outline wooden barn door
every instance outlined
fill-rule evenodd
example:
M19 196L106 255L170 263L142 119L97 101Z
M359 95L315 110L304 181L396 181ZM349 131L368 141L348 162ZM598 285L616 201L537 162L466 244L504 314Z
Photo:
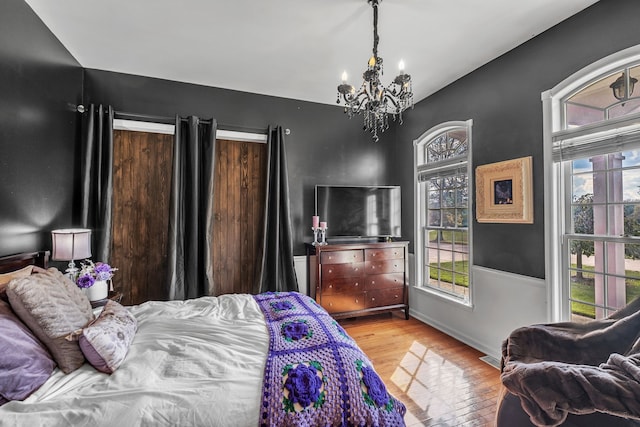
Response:
M267 145L263 143L217 140L216 145L214 199L213 264L214 270L214 281L218 294L229 293L251 293L256 273L257 263L262 241L267 155Z
M118 269L114 277L114 287L123 293L122 303L126 305L138 304L148 300L166 300L169 296L164 292L167 272L167 236L174 136L165 134L120 130L114 130L113 203L112 247L111 264Z
M111 264L119 269L114 278L114 287L123 293L123 304L138 304L148 300L166 300L169 296L165 293L167 250L167 236L174 135L122 130L115 130L114 135L114 166L113 235ZM267 145L262 143L218 140L216 146L214 196L213 266L217 295L225 293L251 293L254 281L262 235L267 153Z

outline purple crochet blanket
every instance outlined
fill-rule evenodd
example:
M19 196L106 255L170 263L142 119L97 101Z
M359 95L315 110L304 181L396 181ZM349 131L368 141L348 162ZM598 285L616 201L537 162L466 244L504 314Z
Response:
M312 299L301 294L293 293L267 293L253 296L263 311L270 336L269 352L265 368L260 421L262 426L404 426L405 406L389 394L368 358L337 322Z

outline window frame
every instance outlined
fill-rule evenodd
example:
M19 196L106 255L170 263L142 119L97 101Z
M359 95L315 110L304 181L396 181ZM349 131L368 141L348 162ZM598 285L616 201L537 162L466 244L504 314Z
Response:
M543 142L545 225L545 275L547 284L548 320L554 322L571 320L569 272L570 262L566 246L571 217L567 210L567 199L571 194L571 164L567 161L558 161L558 143L572 138L577 143L588 140L592 136L602 132L634 131L634 127L640 126L640 114L633 114L586 125L571 129L565 129L565 101L574 94L605 76L640 63L640 45L628 48L597 61L570 76L553 88L542 93L541 97L543 106Z
M472 175L472 129L473 121L471 119L464 121L451 121L442 123L431 128L414 140L414 247L415 263L414 267L415 279L412 287L419 290L467 307L473 307L473 287L472 270L473 260L472 251L473 197L474 191ZM433 172L459 170L463 168L467 176L467 189L468 193L467 208L468 215L467 225L468 291L468 298L461 298L424 283L424 270L425 244L424 231L427 215L427 197L426 192L421 191L420 175L428 170ZM425 146L434 139L444 133L456 129L465 129L467 136L467 153L465 157L459 156L449 159L434 161L430 165L424 154Z

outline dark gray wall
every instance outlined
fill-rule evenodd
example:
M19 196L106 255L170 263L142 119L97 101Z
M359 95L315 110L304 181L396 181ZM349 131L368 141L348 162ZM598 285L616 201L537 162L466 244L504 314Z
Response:
M73 226L73 208L77 174L76 151L78 117L74 107L82 100L82 69L77 62L39 19L23 0L2 0L0 6L0 254L4 255L28 250L51 249L50 229Z
M385 133L378 143L372 143L369 134L362 132L362 117L356 117L349 120L340 107L253 94L159 79L88 69L85 73L85 91L87 103L100 103L113 106L116 111L157 116L194 115L204 118L216 117L220 128L266 129L268 125L278 125L291 130L291 134L285 137L288 165L295 254L304 254L304 241L312 241L311 220L314 210L314 185L319 184L398 184L389 180L387 157L396 144L393 129Z
M398 149L395 154L392 180L401 183L407 196L403 201L403 225L406 230L413 221L413 194L405 190L413 187L413 175L407 166L413 163L413 141L433 126L446 121L473 119L473 166L527 156L533 156L535 209L533 224L480 224L475 221L475 204L473 215L473 248L474 264L533 277L544 278L544 237L542 113L541 93L551 88L580 69L610 54L640 43L640 33L637 22L640 15L640 2L636 0L601 0L596 4L464 77L417 104L414 110L406 114L405 123L398 131Z

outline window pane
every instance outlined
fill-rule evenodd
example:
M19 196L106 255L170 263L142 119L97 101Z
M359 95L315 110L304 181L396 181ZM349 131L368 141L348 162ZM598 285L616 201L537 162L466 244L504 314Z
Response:
M577 174L585 172L589 172L593 170L592 164L590 160L588 159L579 159L572 161L572 173Z
M444 190L442 193L442 201L443 207L451 207L455 206L455 190Z
M624 206L624 236L631 236L640 237L640 205L636 204L628 204ZM640 258L640 253L638 253L638 258Z
M570 239L569 242L570 257L571 263L570 269L571 268L583 271L593 271L595 265L594 256L595 250L595 242L591 240L584 240Z
M438 191L431 191L433 192L429 192L428 199L428 206L431 208L439 208L440 206L440 192Z
M630 151L627 151L622 153L624 158L622 162L622 166L626 168L627 167L640 166L640 150L634 150Z
M443 209L442 212L442 225L445 227L455 227L456 225L456 210L454 209Z
M429 210L428 213L428 226L437 227L441 226L441 214L440 210Z
M627 115L627 114L636 113L640 104L640 99L633 99L627 101L623 103L619 103L611 107L608 111L608 118L615 118Z
M421 268L424 274L421 285L428 287L464 300L468 300L469 290L469 273L468 216L470 200L468 192L468 178L466 173L460 173L460 164L453 164L444 168L437 164L439 178L430 178L425 185L418 187L426 199L426 206L422 207L419 217L424 218L421 225L424 231L424 251ZM425 176L429 176L429 164L453 158L468 159L469 149L467 127L460 127L442 133L424 143L424 157L426 164L420 165Z
M581 202L585 201L584 196L593 194L593 173L585 173L583 174L578 174L573 176L572 181L572 194L575 202Z
M594 234L594 222L593 205L586 201L593 196L583 196L584 203L576 203L571 207L572 217L572 234Z

